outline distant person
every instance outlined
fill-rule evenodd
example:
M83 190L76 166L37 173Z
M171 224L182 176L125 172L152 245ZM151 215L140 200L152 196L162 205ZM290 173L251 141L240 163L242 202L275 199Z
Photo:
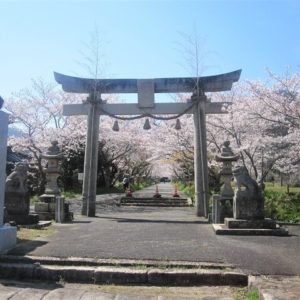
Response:
M128 188L129 186L129 179L126 177L124 177L123 182L123 188L125 192Z

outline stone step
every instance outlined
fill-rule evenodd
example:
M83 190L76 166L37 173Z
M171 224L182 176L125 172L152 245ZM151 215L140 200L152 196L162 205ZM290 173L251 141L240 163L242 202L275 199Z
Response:
M77 266L111 266L132 267L141 266L152 267L175 268L186 268L184 269L193 268L216 269L234 269L234 266L232 264L224 263L217 263L207 262L172 260L174 261L166 260L142 259L121 259L99 258L68 257L64 257L30 256L6 255L0 255L0 262L7 263L18 263L54 265Z
M146 201L188 201L188 199L186 198L176 198L178 197L171 198L163 197L159 198L151 197L123 197L120 199L125 200L129 200Z
M146 198L122 197L120 203L121 205L132 206L190 206L188 199L184 198Z
M213 265L196 263L193 267L190 262L186 264L189 268L185 268L185 263L181 262L171 263L162 262L162 266L158 261L149 266L149 261L139 261L131 262L127 261L128 265L118 265L118 261L114 259L115 265L106 265L102 260L102 264L90 265L91 262L97 262L91 258L88 264L88 259L84 259L80 262L87 265L78 265L79 260L73 260L47 259L34 259L30 258L18 259L15 257L8 259L3 256L0 263L0 278L23 280L23 279L51 281L58 281L62 280L66 282L75 283L116 284L128 284L143 285L147 284L154 285L169 285L184 286L195 285L199 286L204 285L214 285L247 286L248 282L248 275L222 266L211 268ZM67 262L67 264L62 263Z
M125 206L145 206L162 207L184 207L191 206L188 204L172 204L156 203L123 203L120 205Z
M141 200L131 199L127 199L125 200L121 200L121 203L147 203L145 204L150 203L163 203L170 204L175 203L175 204L177 203L181 204L182 203L186 204L189 202L186 200L179 200L181 201L177 200L173 201L157 200Z

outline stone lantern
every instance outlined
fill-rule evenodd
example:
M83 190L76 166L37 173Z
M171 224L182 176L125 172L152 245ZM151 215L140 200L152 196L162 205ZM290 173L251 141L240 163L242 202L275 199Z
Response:
M61 162L63 158L63 156L58 146L58 142L56 141L52 141L51 144L53 144L49 147L47 153L41 156L48 161L46 170L45 168L46 176L46 182L47 180L45 191L45 197L51 196L60 195L60 192L57 184L57 180L60 175L61 169Z
M40 196L40 202L35 204L35 211L39 216L40 220L51 220L55 219L56 197L60 195L60 192L57 184L57 180L60 175L61 169L61 162L63 158L62 152L61 152L57 141L52 141L51 144L46 153L41 156L42 158L47 160L47 167L45 168L46 178L46 182L45 193Z
M220 154L216 155L216 161L221 162L222 164L222 168L220 172L221 177L222 175L223 184L221 188L221 195L223 199L232 199L234 195L234 192L231 186L231 182L233 175L232 167L232 163L238 160L239 156L238 155L234 155L230 146L230 142L229 141L225 141L221 150Z
M213 195L212 200L213 204L212 215L212 223L223 223L225 217L230 217L232 214L232 209L228 210L225 202L231 201L231 206L234 195L234 192L231 186L231 181L233 177L232 163L238 160L239 156L234 154L231 149L229 141L224 141L220 154L216 155L216 160L222 163L222 168L220 172L221 177L223 182L220 192L221 193L217 195Z

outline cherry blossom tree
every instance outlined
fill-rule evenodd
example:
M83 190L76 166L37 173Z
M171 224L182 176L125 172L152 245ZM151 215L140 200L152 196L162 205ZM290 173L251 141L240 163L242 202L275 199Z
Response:
M30 162L36 166L38 175L38 181L37 188L39 193L43 192L45 181L45 177L41 155L50 144L50 141L56 139L62 141L63 135L62 133L66 134L63 129L67 128L68 121L61 113L63 103L69 103L75 100L65 93L61 92L52 84L47 83L41 79L32 80L32 87L22 90L11 97L6 103L6 107L12 114L13 126L16 126L22 134L19 136L11 136L8 141L10 146L16 151L26 153L30 159Z
M24 89L14 95L7 103L7 108L12 114L14 122L13 126L17 127L22 134L19 136L11 136L9 140L9 145L16 151L27 154L31 164L34 166L33 170L36 174L35 178L38 182L36 187L38 194L42 193L45 185L44 162L41 156L49 146L51 140L57 140L62 148L66 159L63 165L65 169L63 182L67 184L73 176L73 171L71 167L82 170L87 127L85 116L80 116L64 117L62 114L62 108L63 104L83 102L84 95L68 94L62 91L56 85L45 83L42 79L33 80L31 88ZM111 186L126 173L137 175L141 173L149 174L150 164L147 160L149 157L148 152L141 145L145 144L143 140L142 130L137 127L141 124L131 123L125 124L126 130L119 132L112 132L113 119L106 116L101 116L100 121L99 158L99 182L107 186ZM117 100L109 96L106 100L113 102Z
M299 100L298 94L300 81L299 80L299 74L279 76L269 73L271 79L267 82L263 82L253 81L237 84L231 92L218 95L215 96L224 101L230 100L232 104L227 115L217 116L209 120L209 140L214 143L216 149L220 149L221 140L219 135L223 135L223 139L229 139L233 148L240 154L242 162L248 169L251 174L262 182L271 170L291 174L296 172L299 167Z

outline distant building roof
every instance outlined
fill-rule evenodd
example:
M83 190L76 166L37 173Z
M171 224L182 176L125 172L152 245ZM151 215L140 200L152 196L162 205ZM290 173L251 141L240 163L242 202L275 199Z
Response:
M20 162L29 157L27 157L27 156L21 153L13 152L10 146L8 146L7 149L7 162L14 163Z

